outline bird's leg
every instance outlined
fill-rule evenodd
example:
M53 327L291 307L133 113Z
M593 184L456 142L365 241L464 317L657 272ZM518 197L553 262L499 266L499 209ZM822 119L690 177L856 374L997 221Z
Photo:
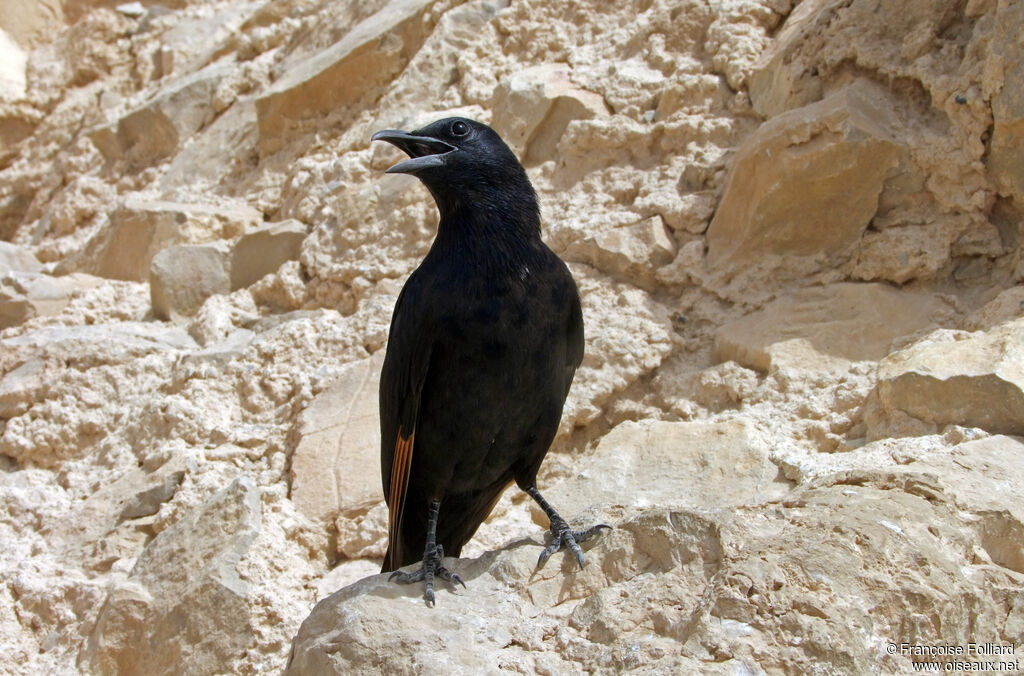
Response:
M584 557L579 544L599 533L604 529L611 529L611 525L603 524L598 524L582 531L573 531L566 522L542 496L535 486L529 486L525 490L537 503L548 517L551 523L550 528L554 541L541 552L538 560L537 569L541 568L550 556L563 548L568 547L573 553L582 570L584 563Z
M395 571L390 575L389 580L394 580L402 584L423 581L425 589L424 598L428 606L433 606L435 602L434 587L434 579L436 575L452 584L458 583L466 586L462 579L456 574L446 569L442 564L444 554L442 545L436 544L436 528L440 504L440 500L432 500L429 505L426 541L425 549L421 567L413 573L407 573L400 571Z

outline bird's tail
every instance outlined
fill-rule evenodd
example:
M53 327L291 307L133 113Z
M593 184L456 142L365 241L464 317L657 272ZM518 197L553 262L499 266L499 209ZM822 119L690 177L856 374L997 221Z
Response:
M459 556L462 548L490 513L512 480L500 482L468 495L446 497L442 502L435 535L437 543L443 546L445 556ZM386 573L416 562L422 557L426 539L426 505L419 509L410 509L415 500L406 503L400 529L394 536L390 537L381 572Z

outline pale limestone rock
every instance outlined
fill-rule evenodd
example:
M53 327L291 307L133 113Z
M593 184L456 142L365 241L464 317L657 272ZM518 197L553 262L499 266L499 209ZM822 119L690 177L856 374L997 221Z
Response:
M65 326L57 325L44 327L0 339L0 345L5 349L4 357L14 360L19 364L28 359L38 357L51 357L61 359L74 359L79 366L88 367L99 364L113 364L120 363L156 352L168 350L191 350L197 347L196 343L184 330L150 322L137 322L127 321L101 324L88 324Z
M265 276L278 270L284 262L298 259L302 244L308 233L308 228L298 220L291 219L286 221L265 224L243 235L233 247L230 262L231 288L233 290L250 286Z
M291 495L297 509L310 518L322 522L332 521L339 516L351 517L364 513L384 497L378 480L380 469L380 438L377 391L384 353L381 349L373 357L347 364L328 387L311 401L299 417L296 435L298 440L291 462Z
M832 8L840 4L835 0L805 0L797 4L787 17L783 26L774 37L773 45L762 53L758 61L754 64L748 80L750 98L755 111L765 117L773 117L791 108L809 104L820 99L822 95L822 82L813 71L799 63L792 63L792 55L820 24L827 22Z
M162 250L152 258L149 276L153 313L158 318L178 321L193 316L210 296L229 293L231 289L229 266L229 251L226 241L202 245L179 245Z
M879 360L887 355L894 340L936 325L948 311L943 302L933 295L899 290L886 285L842 283L816 288L807 288L777 299L762 309L721 327L715 332L714 353L717 361L731 360L763 372L782 365L827 368L830 362L845 361Z
M857 250L851 275L856 279L871 281L882 280L902 284L913 279L931 279L950 259L950 247L944 232L923 226L907 226L886 229L880 232L865 232Z
M220 295L211 297L202 305L189 325L188 332L200 345L206 347L224 343L231 340L231 336L238 333L239 327L251 327L258 319L259 313L251 295L245 291L232 293L228 296Z
M170 500L187 476L195 476L197 468L196 457L183 453L171 457L158 468L133 468L101 486L87 498L74 504L71 518L53 530L65 554L81 560L85 569L99 574L114 569L127 573L135 563L138 553L152 535L153 517Z
M572 673L585 664L592 668L621 666L628 639L620 641L618 660L611 656L611 645L602 651L585 638L592 615L579 601L604 588L630 594L653 593L658 570L672 567L705 582L721 555L714 523L693 513L660 510L629 520L594 544L585 545L590 562L585 570L577 574L551 560L545 568L531 576L540 547L530 542L473 560L457 561L458 570L474 593L440 591L436 608L425 608L419 590L386 582L386 575L370 577L322 600L300 628L286 674L333 674L365 671L368 659L385 671L400 669L488 672L498 663L526 672L552 670L556 673ZM615 642L607 632L595 642ZM700 595L685 593L687 602L696 602Z
M890 355L879 363L877 394L884 413L889 416L908 415L930 426L957 425L980 428L995 434L1024 435L1024 320L1017 319L985 332L967 334L943 330ZM885 436L884 418L874 423L873 436Z
M828 60L844 57L855 60L859 65L876 70L880 82L900 75L915 77L928 87L941 88L944 94L952 82L936 82L940 76L931 69L939 65L937 60L921 57L937 39L942 40L953 16L964 19L963 9L950 1L916 0L849 1L843 0L812 0L796 4L775 36L774 43L755 64L749 82L750 95L754 110L766 117L773 117L787 110L816 101L838 84L842 84L849 78L849 72L835 72L836 63ZM966 42L971 36L969 30L960 36Z
M578 521L581 514L596 518L607 518L623 511L672 506L698 510L726 510L773 501L787 494L790 484L777 480L778 468L769 460L769 450L758 432L749 424L742 422L711 424L680 422L644 421L622 423L602 438L594 454L584 461L577 477L544 493L546 498L564 515ZM546 518L538 507L532 506L535 523L546 525Z
M663 284L676 285L695 283L701 278L704 270L704 262L705 248L703 239L694 239L680 246L675 259L670 263L658 269L655 274L656 279Z
M26 69L27 57L24 51L4 30L0 29L0 101L11 101L23 98L26 91Z
M379 11L352 28L342 39L329 47L290 67L274 84L260 95L256 102L260 141L260 155L265 156L273 153L302 127L313 128L310 124L317 116L345 111L353 113L363 106L371 105L382 89L404 68L423 42L433 23L424 14L436 0L392 0Z
M201 180L214 185L222 180L226 174L247 170L246 153L256 154L258 141L256 107L251 98L237 101L227 110L193 136L192 140L171 157L166 173L160 179L161 189L168 190L194 185Z
M116 11L130 18L141 18L145 13L145 9L141 2L136 1L121 4L116 6Z
M982 546L997 564L1024 574L1024 541L1010 533L991 533L991 527L1000 521L1017 522L1016 529L1024 523L1024 506L1010 497L1021 492L1024 473L1024 442L1019 438L1004 436L994 436L985 438L968 440L953 447L948 455L937 454L923 458L921 464L926 465L929 472L933 472L944 489L961 504L982 516L983 520L979 525L983 538ZM916 469L912 463L908 469Z
M52 468L97 452L96 446L110 444L111 434L131 436L133 425L146 423L144 400L165 384L170 366L183 352L197 348L196 343L183 330L152 322L117 322L93 325L47 326L0 339L0 363L3 369L18 374L3 397L10 405L11 417L0 432L0 453L25 465ZM161 400L155 407L156 419L166 426L165 415L174 416L174 407L160 409L174 400ZM108 451L118 457L128 443L122 439L117 447L107 446ZM27 372L13 370L33 361L43 363L39 371L29 366ZM152 453L157 443L139 446L140 455ZM194 424L180 426L178 431L183 432ZM221 413L221 409L213 409L207 416ZM151 423L149 433L158 428Z
M7 658L13 662L23 664L28 662L32 653L38 651L39 647L22 630L17 614L17 606L10 589L5 584L0 590L0 629L7 638L7 643L4 651Z
M259 8L247 3L220 5L200 12L186 12L167 30L161 34L160 45L153 58L158 62L156 72L162 77L178 73L191 73L219 60L230 47L237 47L237 37L244 23L258 12ZM167 9L158 5L147 9L153 19ZM240 69L236 67L229 69L218 84L238 73ZM219 114L224 109L215 109Z
M776 27L781 15L785 15L790 9L790 0L778 0L765 3L726 3L721 6L721 11L708 28L704 48L712 58L712 63L717 72L722 73L731 88L741 90L745 88L750 73L764 50L770 43L770 33Z
M997 296L973 313L965 320L963 328L973 331L989 329L1004 322L1024 316L1024 286L1018 285L1001 291Z
M629 280L642 287L652 287L660 267L672 261L676 254L676 245L660 216L655 216L636 224L602 231L571 244L564 252L565 259L588 263L608 274Z
M131 674L152 673L155 664L169 672L213 672L251 645L253 630L246 598L249 583L239 577L237 566L261 528L259 491L248 478L239 479L219 492L192 515L159 534L141 554L129 578L111 591L79 660L81 665L95 672Z
M306 277L300 263L296 259L282 264L276 272L265 276L251 286L249 290L255 303L261 307L268 307L275 311L292 311L308 307L311 300Z
M183 470L166 473L161 480L140 491L131 497L120 513L120 519L124 520L137 518L156 514L164 503L171 499L181 483L185 473Z
M11 273L0 278L0 328L16 325L34 317L55 315L61 312L75 296L90 288L98 286L103 280L81 273L58 277L38 273Z
M26 51L39 45L65 27L65 13L63 5L57 0L5 0L0 6L0 28L13 38Z
M126 67L130 64L131 56L120 38L131 29L131 22L124 17L105 8L86 13L80 18L72 18L67 32L60 39L63 55L66 60L67 74L73 87L87 85L108 74L113 70Z
M570 121L604 116L609 112L601 96L578 87L572 83L570 65L562 63L553 63L536 66L516 72L500 83L494 94L492 125L527 166L556 158L558 143Z
M719 410L737 406L752 396L757 388L758 380L756 373L732 361L726 361L701 371L694 376L693 383L694 389L693 400L711 410Z
M8 242L0 241L0 276L4 276L12 272L28 272L33 273L42 271L42 265L32 252L22 247L17 246Z
M19 144L25 139L30 137L41 119L39 112L23 102L21 105L8 105L0 107L0 165L4 165L16 155ZM12 204L8 201L8 205L1 205L9 208L14 205L16 210L24 205ZM0 216L7 216L6 209L0 209ZM10 192L7 196L10 201Z
M212 99L217 84L230 69L230 64L215 63L202 70L182 78L115 122L92 130L89 136L98 149L109 160L125 159L133 167L148 167L177 153L187 140L214 119Z
M671 188L656 188L640 196L635 202L635 206L653 211L661 216L665 223L675 232L681 231L695 235L701 234L705 231L717 205L717 196L708 191L687 192L681 193L682 188L675 186ZM703 186L703 182L698 179L697 186ZM683 182L686 182L685 175L688 171L684 170Z
M29 359L15 368L7 372L0 381L0 418L8 419L24 413L34 401L35 397L45 392L45 373L48 365L41 359Z
M755 108L769 117L819 99L864 73L895 95L885 105L892 108L904 129L900 136L911 152L891 179L897 183L917 183L922 190L910 200L904 194L899 224L929 224L940 213L973 213L991 199L992 177L986 170L988 152L985 140L993 126L992 111L987 103L1001 85L1001 78L988 54L997 20L997 2L976 3L968 10L953 0L816 0L798 4L778 35L777 49L762 64L765 85L758 91L756 74L752 79L751 95ZM932 49L954 38L967 56L955 67ZM915 81L930 101L934 117L897 83ZM793 31L788 30L790 20L794 21ZM943 132L931 125L941 124Z
M383 500L383 488L380 494L378 503L365 512L353 515L339 514L334 523L337 533L337 550L339 554L352 560L369 559L383 559L386 552L388 524L388 509ZM343 585L339 584L329 591L334 592ZM474 536L474 541L479 541L480 533ZM354 582L358 578L348 579L348 583Z
M1024 8L1019 3L998 2L994 23L994 33L986 64L986 73L993 81L986 87L992 99L993 125L989 165L1001 194L1012 196L1020 203L1024 203L1024 95L1016 84L1024 80L1024 56L1020 48L1019 34L1016 29L1024 20Z
M388 583L384 575L369 577L320 601L296 636L287 674L335 674L394 669L485 671L497 664L527 672L548 670L557 672L644 670L662 673L767 673L793 663L844 672L898 673L910 668L907 656L885 656L874 637L910 630L913 640L965 641L979 633L987 640L998 640L1000 621L1013 602L990 586L962 586L965 579L998 584L1011 578L997 567L967 563L984 538L941 497L921 492L921 484L864 480L851 486L840 475L796 492L784 502L715 513L657 505L616 522L616 528L584 546L589 563L581 572L567 559L534 571L539 543L529 541L477 559L450 562L470 588L439 592L435 608L424 607L420 589ZM977 614L958 605L945 610L952 623L934 623L926 615L948 598L948 589L956 587L987 620L984 630L969 619ZM778 651L751 650L791 631L801 638ZM923 622L908 630L906 618L921 615ZM932 564L926 568L913 563L924 555Z
M62 263L60 267L87 272L106 278L148 282L152 259L161 250L178 244L199 243L234 237L262 222L260 212L246 205L234 204L223 206L169 202L149 199L133 194L120 203L111 215L111 226L101 232L89 242L83 253Z
M524 2L501 0L329 3L306 0L147 3L136 19L94 2L0 0L0 26L26 56L22 98L0 103L0 237L32 252L57 274L141 265L137 276L72 293L59 313L35 316L0 332L0 673L281 673L304 618L295 664L339 662L311 673L516 670L526 673L912 673L910 659L884 654L885 643L1024 643L1020 439L924 420L884 406L875 384L878 358L923 334L902 325L923 313L887 298L890 292L942 306L924 325L984 330L981 334L946 334L984 343L1021 315L1015 285L1024 279L1019 161L1019 3L1003 0L731 0ZM401 152L367 140L383 127L414 128L452 113L502 125L513 99L531 103L524 158L544 214L545 238L558 252L659 215L680 249L672 262L633 271L571 263L583 295L588 347L554 445L541 469L540 488L571 501L581 485L610 486L620 465L633 477L618 497L594 505L617 529L587 544L586 571L561 554L533 573L546 525L520 490L508 490L453 567L472 580L427 613L417 588L387 586L379 575L344 590L309 615L314 601L379 569L387 518L382 501L320 522L297 510L289 480L301 413L345 370L383 348L400 284L431 245L437 210L415 178L381 175ZM849 247L803 255L749 248L729 284L705 263L708 224L719 210L736 151L776 123L843 100L830 124L785 140L782 160L822 145L881 147L857 156L886 169L870 225ZM152 321L148 273L151 256L171 246L235 239L263 224L297 218L312 228L299 256L242 290L209 297L185 328ZM163 615L170 590L139 583L132 569L201 516L217 526L237 521L207 509L212 496L241 477L259 491L260 527L235 567L246 593L232 595L196 563L165 575L168 581L190 578L174 616ZM855 197L846 184L826 191L775 156L763 159L767 187L792 185L794 222L821 211L812 245L855 215L832 197ZM769 364L767 375L715 357L715 333L725 326L734 347ZM171 226L164 234L105 248L134 217ZM861 278L905 285L858 295L847 313L835 284ZM752 477L770 474L772 464L797 487L767 503ZM960 343L933 338L922 342L952 364ZM683 469L639 474L634 455ZM129 216L121 200L175 203ZM379 469L367 449L366 492L379 491ZM771 337L773 313L782 325L814 338ZM203 534L197 552L226 545L232 537ZM751 341L733 324L757 307ZM250 215L219 216L189 204L244 211ZM945 407L930 384L921 405ZM745 470L734 484L727 464L738 459ZM173 639L149 639L175 622Z
M577 371L563 411L560 431L565 433L596 420L610 399L656 369L672 350L671 325L667 309L654 301L642 290L611 281L584 265L574 264L570 267L579 288L584 318L586 343L583 362Z
M876 212L886 173L897 164L903 146L894 137L895 118L873 87L858 82L821 101L777 116L758 129L737 152L719 207L707 231L708 261L713 270L731 270L758 262L768 255L837 257L856 243Z
M1021 491L1024 466L1024 444L1019 438L970 432L961 428L952 430L941 436L921 437L918 443L894 444L892 439L879 440L843 454L819 454L797 460L779 457L778 461L786 476L806 486L819 486L838 482L850 485L874 485L880 488L898 488L938 502L947 502L977 515L968 520L970 533L981 536L973 556L1018 572L1024 560L1021 556L1021 539L1011 534L1016 525L1024 522L1024 512L1017 503L1006 498Z
M316 581L317 594L315 599L319 601L333 593L362 579L377 574L380 570L380 563L364 559L353 559L347 561L343 561ZM377 558L383 558L382 554Z

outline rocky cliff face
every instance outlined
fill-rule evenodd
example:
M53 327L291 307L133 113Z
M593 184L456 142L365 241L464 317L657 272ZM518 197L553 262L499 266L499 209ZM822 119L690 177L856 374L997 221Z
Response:
M302 0L130 3L5 0L0 18L0 672L98 674L448 672L907 673L914 658L888 644L1018 645L1024 642L1024 224L1023 4L1015 0L655 0L540 2L521 0ZM509 490L455 568L469 584L426 609L416 588L390 586L376 572L385 546L374 394L391 310L402 282L429 246L437 216L427 193L413 178L383 174L398 152L368 140L377 128L415 126L452 113L491 122L519 153L541 197L547 242L569 262L583 295L588 348L539 485L569 518L605 520L616 528L588 544L585 571L559 556L534 571L547 523L524 495Z

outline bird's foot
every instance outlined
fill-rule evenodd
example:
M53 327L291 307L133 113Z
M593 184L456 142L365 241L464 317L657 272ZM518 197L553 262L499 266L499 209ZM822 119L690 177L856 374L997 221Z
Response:
M427 605L431 607L435 605L434 582L435 577L445 580L454 588L456 584L461 584L465 588L465 584L461 577L445 568L442 564L444 554L442 545L438 545L432 550L428 550L425 554L420 568L414 572L410 573L395 571L388 577L389 581L395 581L400 584L406 584L423 581L425 590L424 597Z
M605 529L611 529L611 525L603 524L598 524L582 531L573 531L564 519L556 515L551 521L550 531L553 537L552 543L545 548L541 553L538 560L537 569L542 568L550 556L564 548L571 549L581 569L584 565L584 556L579 544L596 535Z

